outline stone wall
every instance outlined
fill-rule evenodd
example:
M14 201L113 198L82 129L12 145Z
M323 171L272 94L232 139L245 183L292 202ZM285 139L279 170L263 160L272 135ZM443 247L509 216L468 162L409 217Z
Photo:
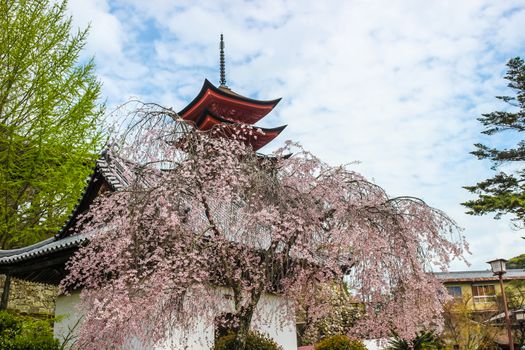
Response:
M58 293L58 289L56 286L24 281L19 279L11 278L11 282L9 295L7 309L15 312L21 314L37 316L54 316L55 303ZM0 275L0 297L2 293L5 281L5 275Z

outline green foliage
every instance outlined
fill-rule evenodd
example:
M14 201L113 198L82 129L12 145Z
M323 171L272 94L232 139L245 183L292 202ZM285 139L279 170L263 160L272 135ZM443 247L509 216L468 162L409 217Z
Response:
M0 349L7 350L57 350L60 348L59 343L54 337L50 320L37 320L27 317L15 316L3 310L0 314Z
M505 283L505 292L507 301L508 309L513 310L521 309L525 307L525 280L513 280ZM522 322L517 322L513 328L513 338L515 343L518 344L518 350L525 344L525 324ZM520 263L523 264L523 260L524 254L516 258L522 258L517 262L518 268L523 268L523 265L519 265Z
M461 300L456 299L445 304L444 307L444 327L443 331L440 335L440 340L445 344L447 344L446 349L450 349L456 346L463 350L496 349L497 347L496 339L501 330L498 327L486 322L487 315L476 311L472 306L472 295L466 294Z
M104 109L97 101L100 93L100 84L94 76L94 65L92 61L78 65L79 53L85 43L87 31L81 31L71 35L71 18L66 17L66 1L5 0L0 2L0 208L0 250L33 243L54 234L62 226L82 191L85 179L101 146L101 136L98 128Z
M476 194L479 198L462 203L469 209L466 213L474 215L481 215L489 213L495 213L497 218L506 213L513 214L517 220L522 222L525 217L525 193L524 189L525 169L518 169L517 171L506 173L502 171L490 178L480 182L473 186L464 187L470 192ZM511 111L497 111L485 114L478 119L485 128L482 134L491 135L510 131L519 133L525 131L525 63L522 58L517 57L510 60L507 64L508 69L505 78L508 82L508 87L514 92L516 96L497 96L496 98L502 101L509 107ZM518 164L525 159L525 140L521 139L514 148L499 149L480 144L475 144L476 150L471 153L481 160L488 159L493 163L492 169L496 170L500 165L511 162Z
M361 341L351 339L345 335L336 335L324 339L314 345L314 350L365 350L367 349Z
M250 331L247 336L246 342L246 346L244 350L282 350L282 348L272 339L267 336L257 332ZM215 343L214 350L238 350L236 342L236 335L232 333L218 339Z
M507 264L507 268L512 269L525 269L525 254L521 254L521 255L514 257L510 259L509 260Z
M442 349L443 345L437 336L432 332L420 332L413 340L409 341L396 336L390 341L387 349L392 350L433 350Z

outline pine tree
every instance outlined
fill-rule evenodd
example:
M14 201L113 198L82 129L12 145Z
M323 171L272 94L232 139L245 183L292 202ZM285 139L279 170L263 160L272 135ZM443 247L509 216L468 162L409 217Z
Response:
M92 60L79 64L79 54L86 41L87 30L72 34L71 18L66 16L67 1L4 0L0 4L0 250L29 244L56 233L77 201L100 145L101 136L98 126L103 114L103 106L97 102L100 92L100 84L94 76L94 65Z
M474 215L481 215L494 212L496 220L503 214L512 214L519 223L525 219L525 169L519 167L525 158L525 140L521 139L513 148L498 149L481 144L475 144L476 150L471 153L481 160L488 159L493 163L492 169L497 170L501 165L513 163L515 171L500 171L492 177L480 182L473 186L464 187L479 198L462 203L469 209L466 213ZM515 132L519 133L525 131L525 63L523 59L517 57L510 60L507 64L508 69L505 78L509 82L508 87L516 94L512 96L495 96L500 100L507 104L510 110L491 112L483 115L478 119L486 129L482 133L488 135L494 135L506 132Z

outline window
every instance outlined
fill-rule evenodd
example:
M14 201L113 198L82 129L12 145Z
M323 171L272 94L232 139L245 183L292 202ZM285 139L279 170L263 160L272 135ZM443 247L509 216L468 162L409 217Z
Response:
M476 286L472 286L472 290L473 298L475 303L490 303L495 302L496 298L495 287L494 285L474 285Z
M462 294L461 287L459 286L447 286L447 290L450 296L451 296L455 299L462 299Z

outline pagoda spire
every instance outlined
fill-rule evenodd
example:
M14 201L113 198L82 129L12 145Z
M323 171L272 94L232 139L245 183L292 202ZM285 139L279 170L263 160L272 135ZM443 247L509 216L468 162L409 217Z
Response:
M199 130L209 132L213 135L240 140L249 145L256 151L263 147L281 133L285 126L274 128L263 128L253 125L271 112L280 100L278 99L265 101L252 99L241 95L228 88L226 84L224 45L224 35L220 33L220 85L216 87L206 79L198 95L184 108L177 114L183 119Z
M220 86L225 87L227 87L226 82L225 65L224 46L223 34L221 32L220 39Z

